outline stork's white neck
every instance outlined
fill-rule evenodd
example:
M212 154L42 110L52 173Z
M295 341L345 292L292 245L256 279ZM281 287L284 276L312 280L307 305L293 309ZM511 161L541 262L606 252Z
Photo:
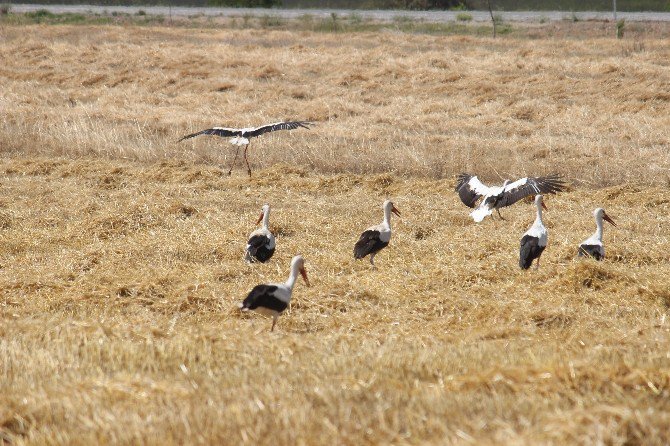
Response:
M384 217L383 224L387 225L390 229L391 211L391 206L386 206L384 209Z
M262 227L266 229L270 228L269 227L269 220L270 210L268 207L266 211L264 211L264 213L262 223Z
M295 284L300 269L298 263L299 262L292 262L291 265L291 270L288 279L285 284L291 291Z
M543 210L542 207L542 203L538 201L537 203L536 201L537 213L536 218L534 224L536 226L542 225L543 227L542 214Z
M595 219L597 228L593 236L594 237L599 241L602 241L603 231L603 216L599 214L600 215L597 215Z

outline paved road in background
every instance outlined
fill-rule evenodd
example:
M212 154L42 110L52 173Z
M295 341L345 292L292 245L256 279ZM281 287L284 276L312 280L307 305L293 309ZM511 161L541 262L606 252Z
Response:
M316 18L321 17L330 17L333 12L341 16L354 14L362 18L384 21L392 21L399 17L435 22L446 22L455 21L459 11L429 11L371 10L296 9L273 9L196 7L136 6L112 6L12 4L12 12L29 12L41 9L45 9L55 13L119 13L136 14L140 9L151 15L194 16L200 15L211 16L243 16L247 15L258 16L268 15L286 18L296 18L306 15L310 15ZM556 21L573 19L573 13L562 11L544 11L540 12L522 11L513 12L494 12L501 15L504 21L515 22L538 22L542 20ZM616 18L623 18L627 21L670 21L670 13L656 12L619 12ZM579 20L613 20L612 12L575 12ZM468 11L474 21L482 22L491 20L488 11Z

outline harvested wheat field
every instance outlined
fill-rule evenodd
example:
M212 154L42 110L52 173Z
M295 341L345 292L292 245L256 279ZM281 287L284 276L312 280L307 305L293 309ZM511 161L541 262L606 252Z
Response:
M332 34L311 32L127 26L6 26L0 29L0 151L0 444L496 444L666 444L670 442L670 151L670 45L653 36L625 41L603 38L499 38L412 35L386 32ZM560 171L572 185L568 193L546 196L549 242L539 270L522 271L517 267L519 239L534 219L534 206L524 201L502 211L506 222L493 217L475 225L453 191L455 173L470 170L489 182ZM315 120L314 129L272 133L253 141L249 149L254 174L250 179L241 165L230 177L223 175L235 149L224 139L204 136L176 144L178 137L214 125L245 127L285 119ZM270 334L270 318L239 312L237 306L255 284L286 280L290 258L303 253L312 286L297 282L291 306ZM404 215L393 220L392 243L376 257L377 270L352 258L353 245L362 231L382 219L381 204L389 196ZM246 265L242 259L245 242L265 201L273 205L270 227L277 236L277 252L267 264ZM619 226L605 228L606 260L576 260L577 245L594 231L592 209L604 206Z

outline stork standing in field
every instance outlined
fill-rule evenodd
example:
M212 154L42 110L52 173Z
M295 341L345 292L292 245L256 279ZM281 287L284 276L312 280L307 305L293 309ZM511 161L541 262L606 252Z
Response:
M538 194L535 198L535 204L537 209L537 213L535 221L528 231L523 236L520 243L520 253L519 266L523 269L529 269L533 261L537 258L536 269L539 268L540 257L547 245L548 239L548 232L542 221L542 208L547 209L543 201L543 196Z
M251 310L273 318L271 331L273 331L279 316L288 306L298 274L301 274L307 286L310 286L306 271L304 264L304 259L300 254L292 258L290 274L288 280L282 284L277 283L260 285L255 286L240 305L241 311L245 312Z
M388 245L391 237L391 225L390 227L391 212L400 217L400 213L391 200L386 200L383 205L384 215L384 219L382 223L368 228L361 235L354 248L354 259L361 259L370 254L370 262L374 268L374 258L377 253Z
M597 228L595 233L590 237L582 242L579 247L578 253L578 257L587 256L593 257L595 260L599 261L603 259L605 255L605 250L602 242L603 230L603 219L616 227L616 223L609 217L603 208L596 208L593 213L596 223Z
M561 176L557 174L541 177L526 177L513 182L506 179L502 186L489 187L482 183L477 177L463 172L459 175L455 189L458 193L461 200L468 207L475 208L478 200L483 197L478 207L470 214L475 222L480 222L495 209L502 219L499 209L513 204L528 196L541 193L555 193L565 190L565 185Z
M254 128L247 128L239 129L219 127L215 127L207 129L187 135L178 140L178 142L201 135L213 135L223 137L232 137L230 143L237 146L235 156L229 170L228 175L230 175L238 155L240 146L245 145L244 158L248 171L249 176L251 176L251 170L248 162L247 153L250 141L250 138L257 137L266 133L281 130L292 130L300 127L308 129L313 123L305 121L289 121L270 124Z
M256 230L251 233L246 246L245 257L245 261L250 262L257 261L262 263L267 261L273 256L275 249L275 238L268 226L269 225L270 205L266 204L262 206L262 211L256 223L257 224L262 223L262 227Z

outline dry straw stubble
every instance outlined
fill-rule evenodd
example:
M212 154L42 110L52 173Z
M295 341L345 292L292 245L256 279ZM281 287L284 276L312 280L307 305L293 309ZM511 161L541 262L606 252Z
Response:
M108 442L112 443L359 444L392 443L667 443L669 380L668 192L664 184L667 167L667 45L650 37L643 50L622 56L622 43L611 40L500 40L384 34L325 35L312 33L61 26L2 29L1 147L8 155L0 163L0 436L18 444ZM578 185L613 186L597 190L582 188L547 199L550 243L538 272L517 270L518 238L533 220L533 206L521 203L503 212L508 220L473 225L451 189L451 173L470 169L490 180L526 172L562 171ZM216 124L241 126L285 118L319 120L316 129L270 135L252 145L252 162L261 169L250 181L242 172L223 178L218 164L229 160L232 148L223 140L203 138L181 146L172 143L184 134ZM292 306L271 336L267 319L237 312L236 305L255 284L285 279L292 254L305 254L313 287L297 286ZM404 215L395 221L392 245L377 257L378 271L351 258L353 244L362 229L381 220L381 202L391 196ZM278 252L269 264L248 266L241 261L244 242L263 202L272 202ZM620 226L606 229L607 261L574 261L577 243L593 231L591 210L604 205Z
M568 173L579 185L603 186L647 178L658 185L668 181L668 107L670 79L665 62L670 56L664 39L647 38L637 51L624 51L631 44L610 39L498 39L391 34L359 33L346 36L283 31L116 27L29 26L4 28L1 42L4 117L0 125L3 152L76 156L96 154L111 158L150 160L169 158L220 163L232 159L232 145L212 137L173 144L180 136L214 125L241 127L284 119L305 119L320 123L314 130L268 135L253 144L252 162L260 168L283 162L308 166L322 172L380 173L390 171L430 177L447 177L464 170L499 178L517 173L559 171Z
M111 441L116 442L355 443L487 442L667 441L668 355L665 346L670 339L667 234L669 194L663 189L609 188L594 193L578 191L547 198L550 242L540 271L520 272L517 267L518 237L532 221L533 206L523 203L505 210L506 222L492 220L473 226L447 182L380 176L322 176L283 166L261 171L249 181L244 173L222 178L218 169L190 163L152 163L51 159L3 160L3 204L13 223L1 229L0 273L2 329L1 431L18 443ZM235 306L255 284L285 279L292 254L304 253L313 287L298 283L290 310L281 318L275 333L268 333L270 321L256 315L241 315ZM352 259L351 249L360 231L380 218L383 197L392 196L404 217L395 220L392 244L377 257L378 271ZM263 202L274 204L271 226L278 234L278 252L268 264L245 265L242 260L243 245ZM577 243L594 230L589 211L597 204L604 205L620 224L616 229L607 228L608 261L574 261Z

